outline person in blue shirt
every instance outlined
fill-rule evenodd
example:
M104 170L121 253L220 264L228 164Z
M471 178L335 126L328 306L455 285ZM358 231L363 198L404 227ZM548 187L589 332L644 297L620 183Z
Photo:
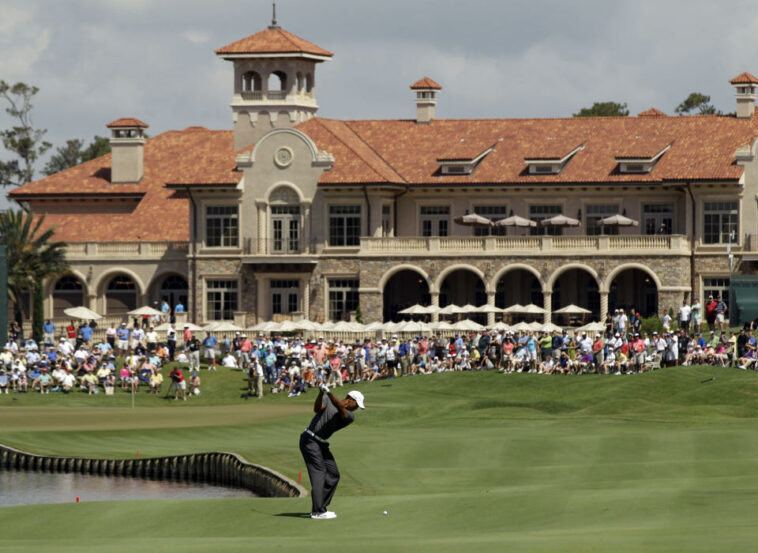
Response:
M697 345L698 345L704 348L707 346L707 342L700 332L696 333L697 339Z
M54 345L55 324L49 319L43 324L43 339L45 345Z
M129 343L130 332L125 323L121 323L120 327L117 331L117 345L118 353L121 357L125 355L129 348Z
M536 372L537 348L537 342L532 331L528 336L526 344L528 353L528 358L530 367L530 371Z
M56 362L58 357L58 353L55 349L54 347L50 346L45 353L46 356L51 365L52 365Z
M183 313L185 310L184 305L180 302L178 302L175 307L174 310L175 313Z
M96 345L96 348L100 353L103 358L105 358L109 353L112 349L110 345L107 341L106 342L105 336L102 341Z
M215 347L218 341L210 332L211 331L206 331L206 336L202 343L204 350L204 357L211 360L208 366L208 370L216 370L216 352Z
M85 322L83 326L79 329L79 335L83 342L88 343L90 342L93 332L93 330L90 326L88 322Z

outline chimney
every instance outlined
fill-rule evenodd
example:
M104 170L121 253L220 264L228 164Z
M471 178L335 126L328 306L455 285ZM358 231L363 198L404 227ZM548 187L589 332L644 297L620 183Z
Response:
M735 96L737 105L736 114L736 118L752 118L755 110L756 90L756 86L758 86L758 78L749 73L745 72L730 80L730 83L734 86L736 91Z
M436 93L443 88L432 79L425 77L410 86L410 87L416 94L415 102L417 109L417 113L416 120L417 124L426 124L431 123L435 116L436 98Z
M111 131L110 141L112 158L111 175L111 184L136 184L143 178L144 172L143 163L145 138L144 129L149 128L147 124L133 118L122 118L106 125Z

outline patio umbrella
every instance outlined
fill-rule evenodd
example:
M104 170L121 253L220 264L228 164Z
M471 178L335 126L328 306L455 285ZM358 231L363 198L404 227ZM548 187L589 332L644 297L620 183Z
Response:
M440 309L434 306L424 306L417 304L402 310L398 312L399 314L418 315L424 315L428 314L435 313Z
M485 327L469 319L465 319L451 325L457 330L468 331L476 331L483 330Z
M336 332L359 332L363 330L362 325L358 325L357 323L353 323L345 321L340 321L335 323L331 331Z
M177 331L183 330L186 324L189 330L193 332L202 330L202 327L199 326L192 323L185 323L181 324L175 324L174 327ZM170 323L163 323L157 326L153 329L158 332L166 331L169 329Z
M319 324L313 321L310 321L306 319L300 319L302 320L293 321L295 330L317 331L321 328Z
M164 314L160 311L155 309L149 306L144 306L137 309L128 312L127 314L133 316L160 316Z
M245 330L256 332L273 332L277 330L279 326L279 323L272 321L266 321L253 326Z
M456 328L451 324L445 321L440 321L435 323L430 323L430 328L435 331L452 331Z
M515 331L524 332L532 330L528 323L524 322L520 322L516 324L511 326L510 329Z
M217 332L233 332L245 330L239 326L229 322L220 321L222 322L212 323L202 329L206 331Z
M512 305L508 307L503 310L503 313L522 313L524 308L525 307L518 303Z
M364 331L367 332L374 332L378 330L381 330L383 326L383 323L376 321L375 321L364 326Z
M297 325L296 321L286 320L279 324L277 330L280 332L294 332L302 329Z
M492 224L493 226L500 227L536 227L537 223L529 219L524 218L517 215L512 215L506 218L501 219Z
M548 332L552 333L554 331L558 332L562 332L562 328L550 322L542 325L542 329L544 332Z
M591 311L573 304L571 304L557 310L553 311L554 314L566 314L570 315L589 314L591 313Z
M504 331L511 330L511 326L502 321L495 323L492 328L496 330L499 330Z
M605 226L639 226L639 222L625 216L621 214L617 214L607 217L603 218L598 221L598 224Z
M437 312L442 315L447 315L458 314L459 312L460 306L458 306L454 304L451 304L441 309Z
M485 314L490 313L502 313L505 311L504 310L495 306L487 305L483 305L479 307L478 307L475 312L478 313L483 313Z
M475 214L467 214L455 218L454 221L457 224L467 226L483 226L485 227L492 226L492 221L489 219L480 215L473 213Z
M389 321L391 322L387 322L382 325L382 330L385 332L396 332L403 327L401 322L395 322Z
M469 304L467 304L463 306L458 308L455 312L455 314L478 313L480 312L479 307Z
M591 322L575 329L575 331L584 332L601 332L605 331L605 324L598 322Z
M528 314L543 314L545 313L545 309L536 305L532 303L526 305L521 312L521 313Z
M571 218L561 214L547 218L540 221L541 226L563 227L570 226L579 226L581 222L577 219Z
M72 318L86 320L95 320L100 319L103 317L95 312L83 306L64 309L64 314Z
M544 328L543 324L536 321L532 321L534 322L527 323L527 324L531 330L536 331L542 331Z

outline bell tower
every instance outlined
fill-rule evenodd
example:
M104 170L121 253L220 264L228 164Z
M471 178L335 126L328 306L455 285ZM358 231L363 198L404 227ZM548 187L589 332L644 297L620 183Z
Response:
M216 50L217 56L233 63L234 71L234 92L231 104L234 124L234 149L238 150L254 143L267 132L274 128L291 127L314 116L318 109L315 96L315 68L318 63L331 60L333 54L281 28L276 21L276 7L274 2L272 22L266 29Z

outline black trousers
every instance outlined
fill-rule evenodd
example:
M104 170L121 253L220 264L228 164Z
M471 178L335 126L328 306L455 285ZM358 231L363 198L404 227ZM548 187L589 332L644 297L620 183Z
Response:
M304 432L300 438L300 450L305 461L312 489L311 493L312 503L312 513L322 513L326 511L335 493L340 477L339 471L335 460L327 444L319 442Z

